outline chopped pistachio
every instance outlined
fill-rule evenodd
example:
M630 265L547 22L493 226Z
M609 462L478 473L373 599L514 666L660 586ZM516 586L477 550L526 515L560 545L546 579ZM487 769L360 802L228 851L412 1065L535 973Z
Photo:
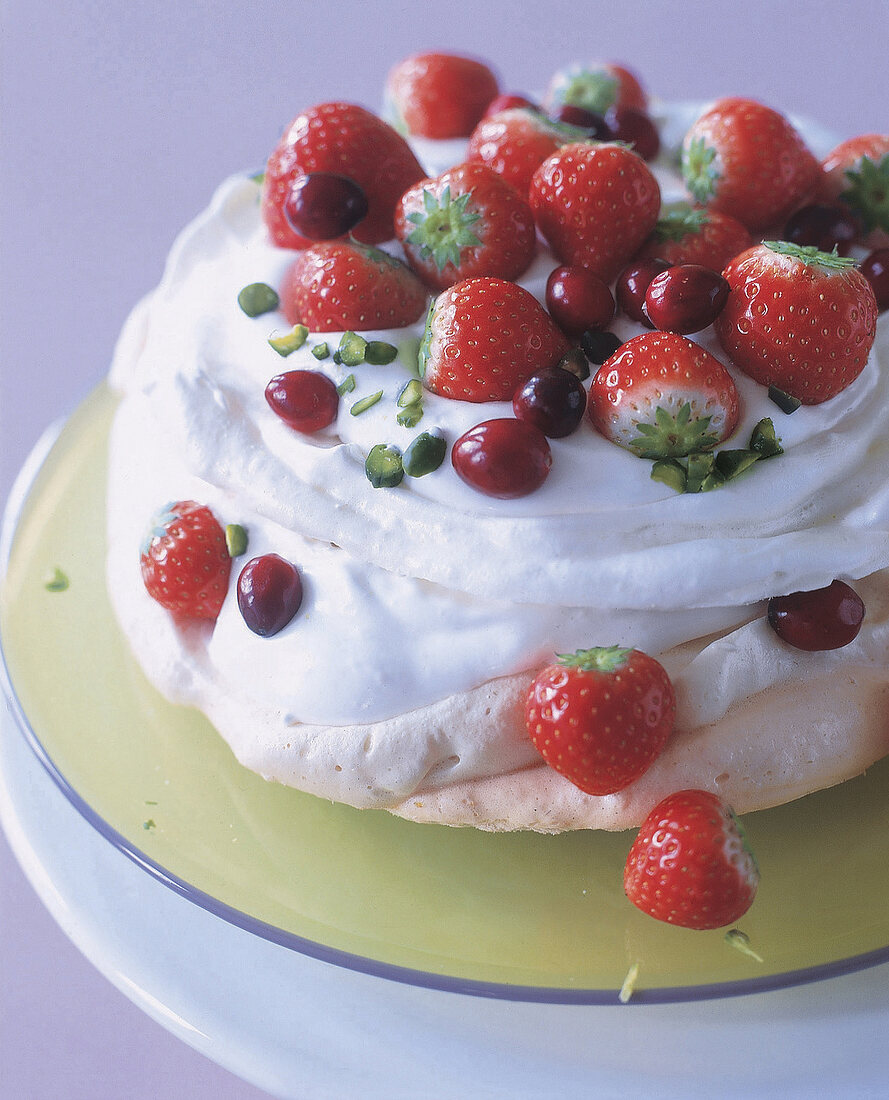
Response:
M716 456L716 466L726 480L731 480L754 464L761 456L757 451L746 449L728 449L719 452Z
M750 448L758 453L761 458L767 458L784 453L777 436L771 418L762 418L755 427L750 437Z
M685 492L687 477L686 469L677 459L666 459L654 462L652 467L651 474L652 479L663 483L678 492Z
M342 357L339 350L335 350L333 354L333 362L337 365L341 365L343 362Z
M247 548L248 542L248 537L247 532L244 527L238 524L228 524L225 529L225 538L228 551L230 558L235 558L244 554Z
M625 1004L629 1002L635 990L640 968L638 963L633 963L628 970L618 995L618 998L621 1004Z
M403 480L404 472L402 454L399 448L393 445L377 444L372 448L367 457L365 465L366 476L374 488L389 488L397 486Z
M398 355L398 348L392 344L382 341L369 341L366 346L365 351L365 360L368 364L375 365L386 365L394 361Z
M421 403L417 402L400 409L396 416L396 420L399 425L410 428L415 427L421 420L424 414L424 411Z
M359 415L377 403L382 398L383 390L380 390L375 393L361 399L352 406L350 411L353 416Z
M312 355L319 360L324 360L330 356L330 350L327 342L323 342L311 348Z
M296 324L290 332L278 337L270 337L268 343L281 357L286 357L303 346L308 336L308 328L301 324Z
M156 824L153 819L147 819L143 824L143 828L147 831L156 828Z
M423 389L421 383L415 379L410 379L402 388L399 392L396 402L399 408L404 408L421 402L423 394Z
M703 483L713 471L715 464L715 456L709 452L690 454L687 459L687 470L686 493L694 493L702 491Z
M800 408L802 403L799 399L787 393L776 386L770 385L768 388L768 396L778 407L781 411L787 414L791 414Z
M68 577L59 567L55 567L45 580L44 587L48 592L59 592L67 590L70 582Z
M404 472L411 477L418 477L423 476L439 468L444 460L447 447L444 437L440 434L427 432L423 432L414 439L404 452L403 459Z
M342 336L338 349L341 363L347 366L356 366L364 362L367 345L367 341L355 332L347 331Z
M761 963L765 960L751 948L749 936L740 929L734 928L726 932L724 938L725 942L749 957Z
M346 394L354 391L356 387L356 382L355 375L351 373L343 379L336 388L339 396L343 396Z
M244 287L238 295L238 304L245 314L250 317L256 317L276 309L279 304L279 297L276 291L266 283L258 282Z

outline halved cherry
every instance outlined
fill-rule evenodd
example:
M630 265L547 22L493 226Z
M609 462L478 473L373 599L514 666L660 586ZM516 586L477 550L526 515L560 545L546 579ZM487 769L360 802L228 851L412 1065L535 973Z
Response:
M272 410L291 427L303 433L311 433L329 425L336 419L339 400L336 386L326 375L319 371L293 370L277 375L270 380L265 390L266 400Z
M729 284L722 275L702 265L684 264L671 267L654 277L646 291L644 309L646 315L657 330L686 335L701 331L713 322L724 306L729 294Z
M283 209L285 218L293 230L301 236L311 241L324 241L336 239L351 231L368 213L368 200L362 188L351 178L333 173L317 172L297 176L284 202Z
M290 623L301 606L303 590L300 574L295 565L276 554L271 553L254 558L245 565L239 576L237 588L238 605L245 623L252 632L263 637L274 635Z
M544 433L534 424L518 419L503 418L485 421L468 430L453 445L451 459L455 470L462 480L476 490L490 496L502 499L510 499L527 495L542 486L553 463L550 448Z
M841 648L852 642L859 633L865 614L865 606L859 595L845 582L834 580L830 585L815 590L801 591L773 598L768 603L767 616L769 624L782 640L795 648L806 651L821 651Z

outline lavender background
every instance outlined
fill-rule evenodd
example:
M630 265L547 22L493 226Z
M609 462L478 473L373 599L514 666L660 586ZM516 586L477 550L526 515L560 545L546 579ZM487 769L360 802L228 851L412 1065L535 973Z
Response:
M131 305L157 282L173 235L205 204L217 181L235 170L259 168L284 125L302 106L342 97L376 108L387 68L408 54L428 47L472 53L492 61L506 91L541 90L554 70L566 62L596 58L627 62L659 97L694 99L742 93L792 113L807 114L844 135L889 129L885 81L889 36L889 4L875 0L811 0L803 5L757 0L739 4L717 0L549 2L382 0L332 0L325 4L268 0L139 4L94 0L64 5L41 0L6 0L3 10L0 163L0 501L42 428L71 409L105 373L117 333ZM84 961L48 918L0 839L0 1097L84 1100L248 1099L262 1095L192 1052L135 1009Z

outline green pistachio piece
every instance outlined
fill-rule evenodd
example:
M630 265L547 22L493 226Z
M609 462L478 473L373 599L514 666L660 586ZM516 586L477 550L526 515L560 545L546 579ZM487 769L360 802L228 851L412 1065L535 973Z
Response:
M423 476L439 468L444 460L447 448L446 441L442 435L428 432L423 432L414 439L404 453L403 458L404 471L408 476L415 477Z
M364 362L367 346L367 341L355 332L347 331L342 337L338 349L341 363L347 366L356 366Z
M802 402L797 398L787 393L776 386L770 385L768 388L768 396L778 407L781 411L787 414L791 414L801 407Z
M410 428L414 427L422 420L424 413L423 406L419 403L407 405L396 414L396 420L399 425Z
M423 388L420 382L415 379L411 379L400 389L396 402L399 408L404 408L421 402L423 395Z
M336 387L338 395L341 396L354 391L356 387L356 380L354 374L350 373L347 377L342 380L340 384Z
M247 532L244 527L238 524L228 524L225 529L225 539L230 559L243 555L246 551L248 543L248 537Z
M327 342L323 342L311 348L312 355L318 360L324 360L330 356L330 350Z
M279 297L275 290L267 284L261 282L257 282L244 287L238 295L238 304L245 314L250 317L256 317L268 312L274 311L279 306Z
M365 350L365 362L372 365L386 365L394 361L398 355L398 348L392 344L382 341L368 341Z
M687 477L686 468L676 459L665 459L653 463L651 474L651 479L665 484L676 491L681 493L685 492Z
M749 447L758 453L761 458L767 458L784 453L778 438L771 418L764 418L758 422L751 435Z
M52 592L61 592L66 590L69 586L69 578L59 567L55 567L45 580L44 585L45 590Z
M382 398L383 390L380 390L373 394L361 399L352 406L350 411L353 416L359 415L377 403Z
M702 491L704 482L713 472L715 465L715 456L711 453L690 454L687 459L687 478L685 492L694 493Z
M377 444L372 448L367 457L365 465L366 476L374 488L389 488L397 486L403 480L404 472L402 453L395 445Z
M269 338L268 343L281 357L286 357L303 346L308 336L308 328L301 324L296 324L290 332L281 336Z
M716 456L716 465L725 480L733 479L750 467L761 457L759 452L748 449L729 449L718 452Z

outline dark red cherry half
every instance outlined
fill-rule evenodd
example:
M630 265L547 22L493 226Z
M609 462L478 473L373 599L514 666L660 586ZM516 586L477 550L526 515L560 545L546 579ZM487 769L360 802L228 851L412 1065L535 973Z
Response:
M455 470L462 480L479 492L502 499L510 499L526 495L541 487L553 463L550 448L544 433L536 426L523 420L504 418L482 422L463 434L453 445L451 459Z
M864 603L855 591L845 582L834 580L830 585L816 590L801 591L769 600L767 614L769 624L783 641L798 649L808 651L821 651L841 648L853 641L859 632L865 613Z
M318 371L294 370L277 375L270 380L265 389L266 400L272 410L291 427L303 433L311 433L329 425L336 419L339 400L336 386L326 375Z
M245 623L253 633L265 637L278 633L294 618L302 602L303 590L299 572L293 564L276 554L266 554L252 559L243 568L239 576L237 588L238 605Z
M298 176L294 181L283 208L285 218L295 232L307 239L314 241L333 240L351 231L368 213L368 200L362 188L350 178L333 173L317 172Z

